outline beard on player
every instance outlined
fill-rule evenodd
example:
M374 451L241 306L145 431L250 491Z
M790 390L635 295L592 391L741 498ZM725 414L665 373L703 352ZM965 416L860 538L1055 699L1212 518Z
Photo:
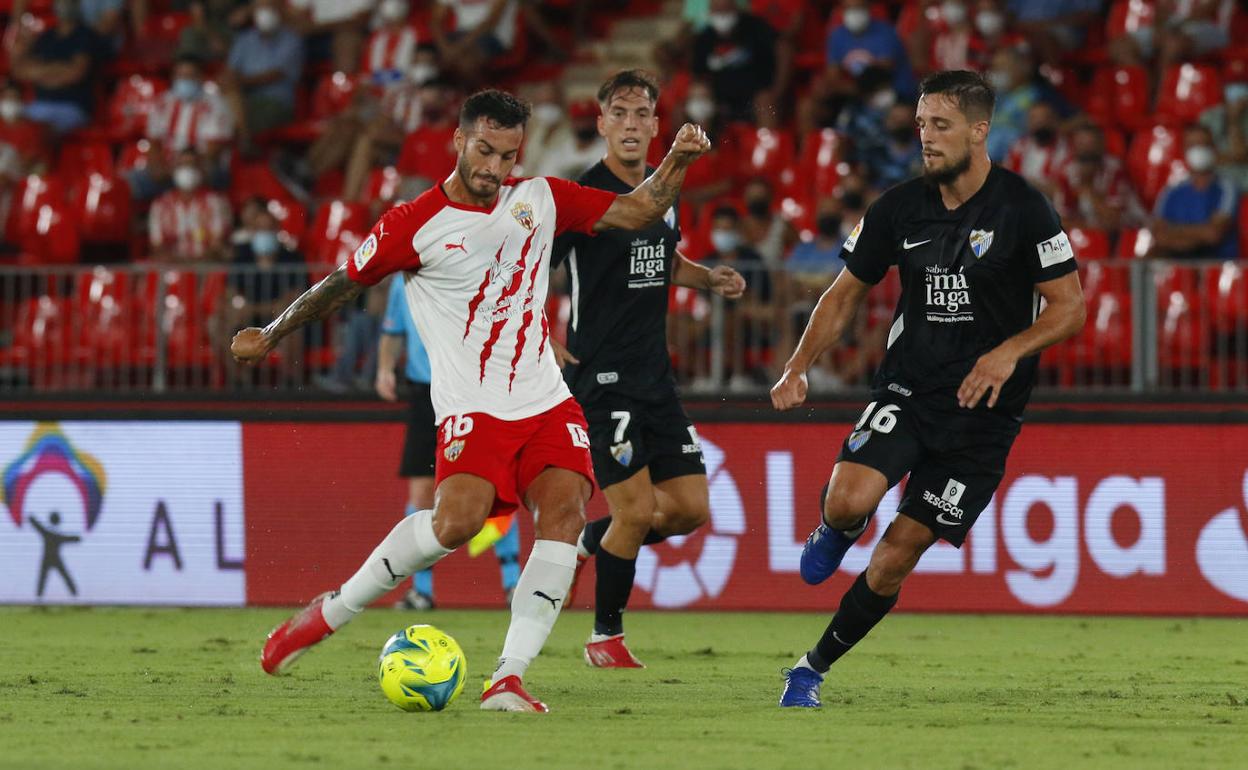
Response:
M971 163L971 143L968 137L963 150L957 157L951 157L946 153L931 147L923 147L923 175L925 180L934 186L947 185L952 183L969 170Z
M479 198L490 198L497 194L502 178L487 169L474 169L465 153L461 153L457 163L457 172L465 186L472 195Z

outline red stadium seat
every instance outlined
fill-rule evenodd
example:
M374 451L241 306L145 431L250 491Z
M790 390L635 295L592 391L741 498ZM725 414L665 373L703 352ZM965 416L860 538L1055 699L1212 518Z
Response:
M302 242L303 237L307 229L307 213L305 208L296 202L277 198L273 198L268 201L268 211L277 219L279 226L279 232L284 233L297 244Z
M367 208L364 204L333 200L322 205L306 236L305 257L312 264L342 264L362 239L362 234L368 231L371 224L368 220ZM350 243L355 243L344 256L343 251Z
M68 141L63 144L60 151L57 168L59 173L70 177L90 173L113 174L115 165L112 146L107 142L91 140L83 141Z
M41 208L45 203L65 200L65 187L59 176L34 174L27 177L18 184L11 201L6 227L7 239L17 241L34 230Z
M1109 128L1122 128L1134 131L1145 128L1151 121L1149 114L1150 96L1149 75L1142 66L1122 67L1109 66L1099 68L1093 77L1089 95L1085 107L1097 122Z
M146 139L141 139L133 143L124 146L116 163L116 169L118 173L124 173L136 169L145 169L152 149L151 143Z
M8 363L28 368L33 382L38 385L55 375L54 370L69 362L73 357L71 333L71 310L69 300L49 295L44 295L27 300L18 310L11 347L4 357Z
M1209 328L1202 315L1199 271L1193 268L1170 266L1154 272L1157 296L1159 343L1158 359L1161 368L1174 376L1185 380L1209 368Z
M1221 102L1223 94L1221 78L1217 68L1211 65L1184 63L1169 68L1163 75L1157 99L1156 116L1159 121L1169 124L1185 125L1195 122L1204 110Z
M402 178L394 166L388 166L383 168L376 168L372 170L361 194L361 202L375 201L390 202L395 199Z
M832 129L824 128L810 134L804 138L798 163L799 177L798 184L809 184L808 190L814 196L820 197L832 195L841 177L849 170L843 159L845 148L844 136Z
M1147 256L1153 241L1151 233L1147 228L1138 229L1127 228L1120 231L1115 257L1123 259L1140 258Z
M331 117L346 110L360 86L357 76L341 71L324 74L319 78L313 92L311 106L311 117L318 120Z
M1077 259L1084 260L1097 260L1109 258L1111 254L1109 234L1099 229L1073 227L1068 230L1068 235Z
M1133 138L1128 151L1127 171L1146 208L1151 208L1157 195L1165 185L1186 177L1187 172L1182 160L1183 149L1179 131L1172 127L1157 125L1148 130L1137 133Z
M1217 267L1211 268L1205 278L1205 297L1213 328L1220 333L1244 335L1248 333L1248 278L1242 265L1234 261L1227 261Z
M796 158L795 141L791 132L781 129L756 128L751 126L739 126L732 132L731 137L736 144L737 166L735 175L742 183L760 175L770 180L776 188L780 186L782 172L792 166Z
M83 241L90 243L126 243L130 237L132 202L129 186L124 179L113 175L92 172L77 186L72 196L72 203Z
M113 141L118 142L140 139L145 135L148 117L167 86L164 81L156 77L138 74L134 74L122 79L111 97L108 108L108 124L107 131Z
M293 202L294 198L274 173L267 162L240 162L235 164L231 174L230 200L235 209L239 209L248 198L258 195L270 199Z
M84 360L118 365L129 362L134 348L134 308L130 273L97 266L89 273L80 274L75 301L75 310L80 330L78 341L81 346Z
M412 176L440 180L455 167L455 154L453 143L454 126L423 126L407 136L401 148L396 167L402 176Z
M137 359L148 366L157 360L157 343L164 340L166 365L173 367L211 367L217 362L207 335L207 301L202 297L200 286L202 278L193 272L174 270L153 270L145 276L142 288L138 295L138 340Z
M1110 8L1105 31L1107 40L1112 40L1125 34L1132 33L1153 26L1155 11L1155 4L1150 0L1115 0Z

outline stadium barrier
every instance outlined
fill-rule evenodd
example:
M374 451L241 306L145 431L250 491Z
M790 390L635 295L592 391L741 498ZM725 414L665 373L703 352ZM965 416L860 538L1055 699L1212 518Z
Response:
M398 421L199 421L0 421L3 504L0 514L0 603L51 603L268 605L300 603L343 580L399 518L407 492L397 473L403 429ZM926 554L900 597L902 610L1248 616L1248 423L1163 413L1158 419L1118 424L1102 419L1044 421L1026 426L1009 460L1007 476L962 549L939 543ZM899 489L887 494L874 521L827 586L809 587L797 575L802 541L818 519L817 495L851 421L814 417L808 422L699 422L711 493L712 521L700 532L642 550L632 607L833 611L844 587L861 570L899 500ZM436 568L439 606L503 606L497 566L488 552L474 559L460 551ZM572 606L584 606L592 599L592 565ZM591 518L606 512L601 493L591 503ZM532 524L522 515L523 541L531 542Z
M243 370L229 361L227 345L235 327L267 321L299 291L331 270L332 265L253 267L132 265L130 266L0 267L0 384L9 394L97 394L101 392L172 394L295 392L312 385L341 358L352 371L366 354L386 299L384 286L372 290L350 309L350 325L341 317L290 336L263 366ZM1083 332L1042 355L1041 387L1144 393L1248 392L1248 279L1238 262L1168 262L1148 260L1091 260L1080 267L1090 312ZM794 346L830 275L807 276L763 268L743 269L751 290L738 302L683 288L673 288L668 338L678 379L689 395L765 395ZM863 387L881 356L900 288L895 272L872 291L837 352L826 357L809 375L813 394L841 394ZM546 309L557 331L568 321L567 300L554 296Z

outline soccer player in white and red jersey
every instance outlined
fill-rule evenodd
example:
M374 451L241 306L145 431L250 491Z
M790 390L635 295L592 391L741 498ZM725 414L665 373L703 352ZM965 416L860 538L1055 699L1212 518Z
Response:
M260 658L266 672L277 673L412 573L429 567L474 536L490 516L510 512L523 503L535 514L536 539L513 596L511 621L497 667L480 703L483 710L548 711L522 684L523 673L542 648L568 594L593 476L585 418L563 381L550 344L548 323L544 313L553 237L563 232L593 233L612 228L638 229L661 219L674 202L688 166L711 146L700 127L684 125L659 169L630 193L619 195L552 178L511 179L530 108L507 93L487 89L465 100L454 137L458 166L440 185L384 214L347 264L305 293L264 329L246 328L233 338L232 352L239 362L258 362L287 334L330 313L391 273L402 271L408 305L432 363L432 398L439 427L435 507L403 519L338 590L323 595L271 633Z

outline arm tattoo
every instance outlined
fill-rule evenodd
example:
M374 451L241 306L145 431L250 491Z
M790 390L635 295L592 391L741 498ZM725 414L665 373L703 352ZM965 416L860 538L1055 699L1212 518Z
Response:
M310 322L326 318L346 303L356 298L366 287L348 278L345 264L306 291L299 297L265 328L265 333L276 341L281 339L291 332Z

